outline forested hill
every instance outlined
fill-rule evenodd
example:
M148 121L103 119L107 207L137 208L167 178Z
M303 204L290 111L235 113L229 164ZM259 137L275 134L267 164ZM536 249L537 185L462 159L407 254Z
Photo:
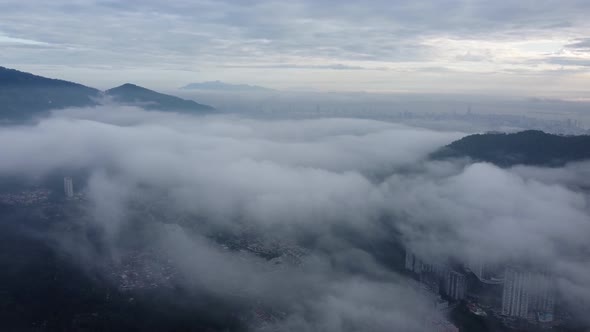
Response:
M477 161L484 161L505 167L518 164L546 166L561 166L569 162L590 159L590 136L586 135L580 136L564 136L549 134L540 131L529 130L510 134L500 133L492 133L469 135L446 146L430 156L435 159L439 159L469 157Z
M104 95L111 97L113 101L121 104L137 106L150 110L168 111L198 114L215 110L210 106L201 104L192 100L188 100L150 90L133 84L126 84L103 92L99 90L76 83L63 80L48 78L0 66L0 122L18 122L30 120L34 117L52 110L73 107L85 107L98 105L105 100Z
M51 79L3 67L0 67L0 119L17 120L25 119L48 110L65 108L70 107L80 107L96 105L96 98L100 94L99 90L75 83L57 79Z
M215 109L210 106L198 103L194 101L184 99L150 90L143 87L128 83L120 86L106 91L105 93L119 103L134 105L142 107L146 109L153 109L165 111L181 111L194 113L196 112L211 111Z

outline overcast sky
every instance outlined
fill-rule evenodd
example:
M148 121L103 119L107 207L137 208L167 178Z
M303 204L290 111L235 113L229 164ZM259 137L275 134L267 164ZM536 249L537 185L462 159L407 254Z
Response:
M296 0L291 1L241 0L102 1L96 0L65 1L3 0L0 4L0 65L71 80L102 88L130 81L154 88L173 89L191 82L214 80L262 85L278 89L307 88L328 91L453 92L515 94L530 96L557 96L571 98L588 98L590 73L590 2L586 0L487 1L469 0L411 0L326 1Z

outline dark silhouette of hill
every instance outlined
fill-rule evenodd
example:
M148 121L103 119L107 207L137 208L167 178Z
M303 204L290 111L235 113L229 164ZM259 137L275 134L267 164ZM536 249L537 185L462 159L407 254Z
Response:
M145 109L154 110L190 112L199 112L215 110L211 106L200 104L191 100L187 100L153 91L133 84L127 84L108 90L104 94L99 90L76 83L63 80L48 78L0 66L0 121L17 122L28 120L35 116L43 114L51 110L73 107L81 107L96 106L100 104L105 94L111 97L116 102L124 104L139 106Z
M58 109L70 107L80 107L97 105L97 97L101 94L99 90L75 83L57 79L51 79L3 67L0 67L0 118L10 120L20 120L29 118L34 115L53 109Z
M590 136L586 135L576 136L565 136L549 134L535 130L529 130L511 134L499 133L492 133L469 135L446 146L430 156L435 159L439 159L469 157L477 161L484 161L505 167L520 164L546 166L561 166L569 162L590 159Z
M114 101L120 103L140 106L146 109L155 109L159 110L200 112L205 111L211 111L215 109L213 107L195 102L195 101L183 99L173 96L164 94L135 85L133 84L127 83L118 87L105 91L106 95L112 97Z

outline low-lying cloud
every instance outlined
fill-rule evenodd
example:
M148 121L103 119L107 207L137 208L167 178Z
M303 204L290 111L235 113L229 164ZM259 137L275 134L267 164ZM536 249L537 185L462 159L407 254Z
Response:
M140 240L171 262L183 277L175 281L188 289L206 292L240 306L260 305L284 312L281 320L256 328L296 331L424 330L423 319L430 310L428 300L419 295L411 281L404 279L360 243L398 240L425 256L443 260L450 258L465 260L473 256L498 263L519 262L542 266L560 278L564 296L570 301L586 301L590 298L578 291L589 288L587 256L590 249L587 240L590 230L586 164L574 164L558 169L523 167L504 169L488 164L467 161L430 161L428 154L460 137L463 133L434 131L384 122L357 119L257 120L228 115L197 117L112 106L58 111L32 125L0 128L0 141L12 143L0 146L0 176L42 177L54 173L66 174L84 171L89 174L86 187L91 224L101 230L108 255L116 258L118 249L130 239L127 229L141 209L141 222L151 230ZM284 264L277 268L267 260L247 252L226 250L208 235L218 232L257 235L265 241L317 249L306 253L298 266ZM69 242L65 250L85 245L83 241Z

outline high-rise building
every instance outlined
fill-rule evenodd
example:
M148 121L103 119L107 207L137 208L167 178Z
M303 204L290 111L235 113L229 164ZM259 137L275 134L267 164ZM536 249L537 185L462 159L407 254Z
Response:
M73 185L73 181L71 177L64 177L64 189L65 195L68 199L69 198L73 197L74 193Z
M491 263L481 258L472 256L465 262L464 267L469 271L473 273L479 280L481 282L485 284L498 285L503 283L504 279L504 268L496 264Z
M477 278L481 280L482 279L484 278L484 273L486 270L486 265L482 259L471 257L467 262L466 267L477 276Z
M414 267L416 259L415 255L410 251L411 250L406 249L405 256L405 269L410 271L414 271Z
M554 308L554 292L553 279L545 274L534 273L510 267L505 270L504 284L502 300L502 314L508 316L524 318L529 318L530 315L536 312L549 314L553 314Z
M528 286L530 279L530 274L525 272L519 271L513 268L507 268L505 271L504 283L502 299L502 314L507 316L527 318L528 314L529 299Z
M465 274L457 271L452 270L448 270L445 277L444 284L444 291L447 296L454 300L460 300L465 298L466 291L467 285L467 280Z
M534 274L531 276L530 287L530 292L529 309L537 313L548 314L553 315L555 306L555 288L554 279L545 274Z
M426 272L436 272L437 265L429 262L416 255L410 250L406 249L405 264L405 268L410 271L420 274Z

